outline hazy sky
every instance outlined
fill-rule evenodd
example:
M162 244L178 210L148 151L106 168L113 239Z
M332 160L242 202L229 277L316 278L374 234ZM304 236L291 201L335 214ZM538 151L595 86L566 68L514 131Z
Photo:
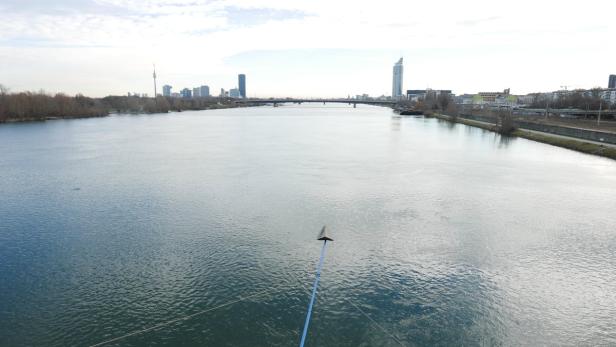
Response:
M154 1L110 0L0 0L0 82L14 91L43 89L49 92L81 93L93 96L136 92L152 94L151 63L156 63L160 86L171 83L175 90L207 84L216 95L221 87L227 89L237 86L237 73L246 73L248 95L258 97L276 96L335 97L367 93L372 95L391 94L392 66L400 56L404 57L404 89L452 89L458 94L511 88L513 93L555 90L566 84L570 88L606 87L609 73L616 73L616 1L473 1L427 1L243 0L219 1L189 0Z

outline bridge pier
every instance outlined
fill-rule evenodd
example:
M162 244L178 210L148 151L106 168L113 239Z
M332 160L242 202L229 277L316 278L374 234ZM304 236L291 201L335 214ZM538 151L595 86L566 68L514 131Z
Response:
M353 108L356 108L357 104L358 103L353 103Z

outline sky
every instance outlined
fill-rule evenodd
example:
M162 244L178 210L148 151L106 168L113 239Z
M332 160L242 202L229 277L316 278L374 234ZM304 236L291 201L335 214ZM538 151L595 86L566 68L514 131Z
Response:
M0 83L14 91L41 90L51 93L81 94L97 97L135 92L153 94L152 64L156 63L159 91L163 84L173 85L174 91L208 84L212 93L236 87L238 73L247 74L247 93L249 97L342 97L365 93L375 96L391 94L393 64L404 57L404 89L451 89L457 94L510 89L515 94L578 88L606 87L609 74L616 74L616 0L559 1L522 0L511 2L469 0L465 1L432 1L240 0L150 0L0 0Z

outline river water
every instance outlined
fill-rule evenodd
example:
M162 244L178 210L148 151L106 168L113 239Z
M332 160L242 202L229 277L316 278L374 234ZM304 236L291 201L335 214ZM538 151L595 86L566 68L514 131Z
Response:
M398 118L386 107L308 104L153 115L119 115L103 118L0 125L0 346L88 346L194 313L200 314L112 342L108 346L292 346L298 343L321 245L315 238L323 224L329 227L335 240L328 248L306 346L616 345L616 162L522 139L509 139L480 129L423 118ZM239 299L245 300L216 308Z

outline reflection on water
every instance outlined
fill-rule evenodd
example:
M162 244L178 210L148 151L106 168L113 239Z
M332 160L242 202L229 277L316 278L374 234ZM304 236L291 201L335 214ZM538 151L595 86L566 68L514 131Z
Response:
M505 148L507 147L513 142L517 139L517 138L518 137L505 135L495 134L495 140L499 141L498 142L498 147L501 148Z
M273 292L130 337L116 345L288 346L298 343L320 246L314 239L322 224L328 224L336 240L328 250L308 341L313 346L397 346L394 336L409 346L460 345L616 345L616 256L615 208L616 164L612 161L521 139L511 139L480 129L419 117L393 118L389 109L365 106L308 104L144 116L125 116L0 126L0 146L10 149L0 157L0 319L0 345L89 345L177 317L193 314L270 288Z
M392 132L396 132L401 130L401 126L402 118L399 116L392 116L391 119L391 128Z

